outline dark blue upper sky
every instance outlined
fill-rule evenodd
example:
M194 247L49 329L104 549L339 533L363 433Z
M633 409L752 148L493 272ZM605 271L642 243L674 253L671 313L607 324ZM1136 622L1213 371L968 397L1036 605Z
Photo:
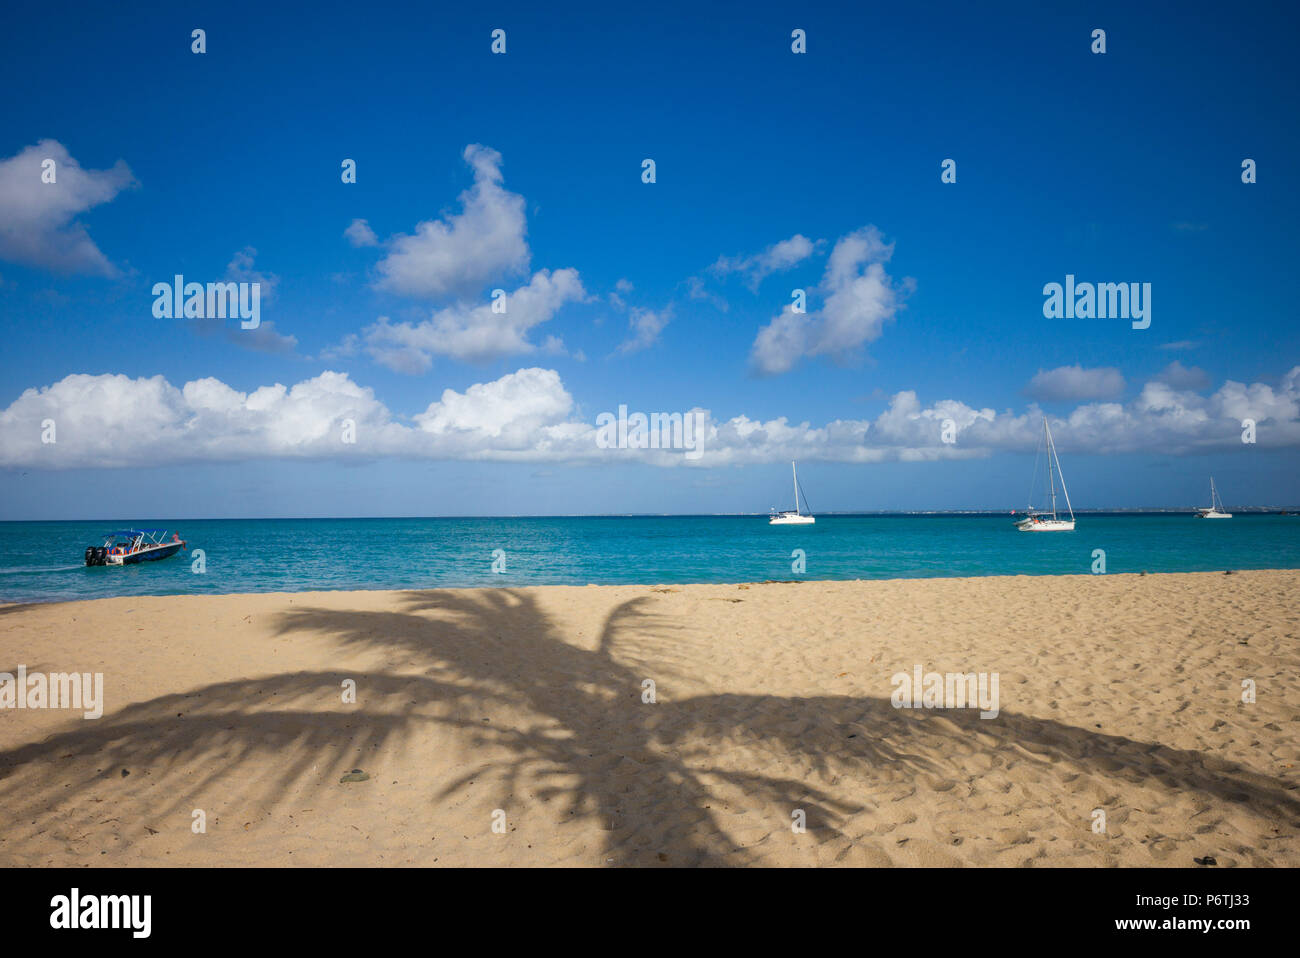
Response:
M1242 12L1207 4L644 5L498 4L483 10L424 4L323 4L283 11L226 3L12 8L0 44L0 165L0 374L0 517L750 511L783 504L793 456L819 509L1024 507L1039 408L1051 415L1076 507L1198 503L1213 471L1229 504L1296 505L1300 345L1294 311L1297 136L1293 5ZM702 409L726 428L697 464L666 465L556 437L621 405L646 412ZM262 280L262 334L153 316L151 287L180 273L189 281ZM1151 327L1119 319L1045 319L1043 286L1077 281L1151 284ZM494 330L489 292L542 285L573 269L579 290L555 294L521 330ZM348 379L231 409L184 386L211 377L236 395L312 381L329 369ZM358 444L335 448L313 431L317 411L333 436L340 389L366 393ZM761 344L798 287L808 290L809 316L775 368ZM467 201L483 205L443 247L419 247L420 224L455 224ZM796 236L812 250L762 270L763 252ZM69 176L45 185L28 173L48 153ZM963 428L954 448L926 437L948 415ZM871 226L893 254L850 254ZM62 427L56 445L37 442L46 415ZM831 276L839 250L862 287ZM1247 416L1259 420L1257 443L1234 440ZM115 470L107 442L145 471ZM885 301L862 303L875 268ZM506 30L507 54L490 53L492 29ZM505 379L521 369L554 370L554 378ZM206 30L207 53L191 53L192 29ZM357 161L357 183L340 182L343 159ZM791 52L793 29L806 30L807 54ZM1241 182L1244 158L1256 160L1258 183ZM1106 30L1106 53L1091 53L1093 29ZM939 180L946 158L956 160L957 183ZM641 182L644 158L656 161L656 183ZM783 416L799 436L764 427Z

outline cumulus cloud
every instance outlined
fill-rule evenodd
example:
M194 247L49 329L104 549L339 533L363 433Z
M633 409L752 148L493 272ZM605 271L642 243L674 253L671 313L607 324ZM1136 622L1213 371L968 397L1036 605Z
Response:
M112 201L122 190L138 185L124 161L120 160L109 170L84 170L60 142L47 138L0 162L0 258L65 274L86 274L114 277L119 270L108 260L75 217L98 205ZM42 162L47 159L54 159L55 183L42 182Z
M759 331L751 350L751 361L760 374L780 374L790 370L805 356L825 355L837 361L845 361L859 354L863 346L879 337L886 322L892 320L901 305L901 297L908 284L897 285L886 272L883 265L892 257L893 245L885 243L876 227L868 226L840 239L833 248L822 280L816 291L823 297L822 309L798 314L791 305Z
M708 269L716 275L723 276L734 273L742 273L751 289L756 289L763 279L772 273L789 269L811 256L818 244L799 233L790 238L771 245L759 253L741 257L721 257Z
M289 388L278 384L243 393L214 378L199 379L176 389L161 376L134 379L121 375L71 375L48 387L27 390L0 414L1 464L64 467L135 465L143 460L153 464L281 458L323 458L347 455L351 447L341 442L342 419L352 418L361 432L394 450L399 449L398 427L370 389L359 387L344 374L327 372ZM39 431L29 436L30 426L48 419L55 421L56 443L41 444Z
M251 351L285 355L294 354L298 344L298 338L290 334L283 334L277 331L273 321L262 321L257 328L248 330L228 325L225 321L218 319L192 319L184 321L195 332L204 336L221 335L227 342Z
M475 384L462 393L447 388L439 399L414 419L423 431L438 437L454 437L471 448L482 446L521 450L532 449L549 428L563 423L575 405L556 371L538 368L524 368L489 383Z
M1118 369L1111 367L1085 368L1078 364L1038 372L1026 387L1025 394L1040 401L1072 401L1096 399L1113 399L1122 395L1126 385L1124 378Z
M458 304L437 311L430 320L417 323L392 323L386 316L364 330L361 337L370 356L398 372L413 374L428 371L436 354L467 361L482 362L508 355L533 352L537 347L526 338L530 329L551 319L565 303L583 300L585 292L576 270L563 269L553 272L540 270L529 283L506 296L504 312L495 312L492 300L475 305Z
M227 320L215 317L184 319L185 324L194 332L203 336L220 336L232 344L251 351L286 355L295 353L298 343L296 336L279 332L274 321L264 320L254 329L243 329L237 317ZM227 265L223 280L231 282L259 283L259 302L262 307L274 299L279 280L277 275L257 269L255 265L257 250L250 246L237 251Z
M1186 367L1179 361L1175 360L1155 378L1175 389L1190 390L1202 390L1210 386L1210 377L1204 370L1198 367Z
M379 245L378 237L365 219L354 219L344 232L345 238L355 247L370 247Z
M671 320L673 310L671 306L659 311L641 308L632 308L629 315L629 336L618 346L618 351L625 354L646 349L658 341L661 332Z
M279 278L276 274L264 272L255 268L256 248L248 246L235 253L226 269L225 281L256 283L260 285L259 296L262 304L269 302L274 296L279 283Z
M451 296L469 297L500 276L526 272L531 255L526 240L525 206L523 197L502 188L501 154L487 147L471 143L462 155L474 172L473 185L459 195L462 211L437 220L418 223L414 235L398 235L388 240L386 256L378 265L380 288L406 296L435 299Z
M686 279L686 283L689 299L708 302L715 308L724 313L729 312L729 303L722 297L709 291L700 277L693 276Z
M619 279L615 285L615 290L608 294L608 299L611 305L620 310L626 309L627 305L624 296L632 292L634 288L633 284L626 279Z
M298 338L290 334L282 334L276 330L274 321L264 321L256 329L248 330L229 328L225 330L227 339L244 348L259 352L279 354L289 354L294 352L298 344Z
M396 235L382 244L388 252L378 265L377 287L404 295L443 302L427 321L394 323L386 316L320 353L325 358L349 356L361 349L374 360L404 374L427 373L436 355L477 362L541 350L554 355L568 352L559 337L550 334L540 347L528 338L530 329L553 318L565 303L584 300L587 296L576 269L539 270L524 284L505 296L506 311L499 311L499 300L482 297L486 285L529 270L524 198L502 188L501 154L487 147L471 143L462 155L474 172L474 184L460 194L461 212L418 224L414 235ZM377 245L378 239L366 220L356 219L344 233L353 246ZM631 284L620 280L610 300L621 304L617 294L631 289Z
M0 467L68 468L285 458L335 459L384 457L552 462L635 461L662 466L689 464L681 450L600 448L595 422L577 416L575 403L554 369L526 368L460 392L449 389L409 421L392 413L367 389L340 372L328 372L290 387L278 384L243 393L211 377L174 387L161 376L133 379L119 375L72 375L44 388L27 390L0 414ZM782 417L764 421L738 415L719 421L706 409L702 455L693 463L705 466L784 462L794 459L852 462L953 460L1035 449L1040 433L1039 409L997 412L948 398L925 405L914 391L901 391L876 419L836 420L819 426ZM1278 387L1229 381L1208 397L1152 380L1131 403L1088 402L1051 421L1059 449L1074 453L1155 453L1179 455L1240 448L1241 419L1255 419L1260 448L1300 447L1300 369L1299 365L1284 375ZM56 424L57 442L46 444L40 440L47 418ZM355 423L355 443L342 442L344 421ZM942 441L946 419L955 426L956 442Z

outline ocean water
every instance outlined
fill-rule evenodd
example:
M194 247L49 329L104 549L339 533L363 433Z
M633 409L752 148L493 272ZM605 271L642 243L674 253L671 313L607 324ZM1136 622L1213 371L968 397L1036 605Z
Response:
M506 585L734 582L800 579L871 579L920 577L1091 573L1096 549L1104 550L1107 573L1191 571L1262 568L1300 568L1300 517L1241 513L1231 520L1201 521L1188 514L1103 515L1081 515L1074 533L1033 534L1016 531L1010 516L928 515L821 516L813 526L770 527L763 516L210 520L111 522L0 522L0 602L55 601L113 596ZM191 549L168 559L123 568L83 566L84 547L101 543L104 532L135 525L178 530ZM197 549L203 550L204 573L193 572ZM795 550L803 550L804 570L795 571Z

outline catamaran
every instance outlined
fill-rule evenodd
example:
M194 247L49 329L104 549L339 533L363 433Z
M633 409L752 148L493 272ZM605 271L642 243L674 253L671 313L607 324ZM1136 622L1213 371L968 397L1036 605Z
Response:
M1043 532L1048 531L1073 531L1075 527L1075 519L1046 415L1043 419L1044 438L1047 451L1047 471L1051 505L1050 514L1045 511L1039 512L1032 505L1033 490L1031 485L1031 495L1030 504L1025 517L1016 522L1016 527L1021 531ZM1059 477L1060 481L1061 491L1065 498L1069 515L1068 520L1058 515L1055 477ZM1037 479L1037 460L1035 464L1034 478ZM1052 471L1055 462L1055 476Z
M795 469L795 462L792 460L792 474L794 483L795 505L795 510L778 513L774 511L769 519L769 525L802 524L814 524L816 519L810 514L805 514L800 511L800 490ZM803 504L807 505L806 495Z
M167 529L146 529L142 530L120 530L106 534L103 546L87 546L84 556L86 566L120 566L167 558L186 547L186 542L174 533L171 541L163 541Z
M1199 508L1195 517L1205 519L1223 519L1232 518L1232 514L1228 513L1224 511L1222 501L1218 496L1213 477L1210 478L1211 495L1211 506L1208 508Z

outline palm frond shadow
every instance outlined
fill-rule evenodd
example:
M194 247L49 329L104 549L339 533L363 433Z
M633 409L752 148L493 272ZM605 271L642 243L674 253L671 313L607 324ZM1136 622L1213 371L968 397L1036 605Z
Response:
M603 830L605 852L620 850L619 863L654 860L665 851L671 865L745 863L764 836L733 836L733 804L763 809L772 834L788 828L792 810L804 809L816 841L863 838L878 800L941 781L970 783L980 776L978 759L1008 749L1041 763L1047 776L1094 775L1246 806L1261 816L1300 821L1300 803L1287 783L1221 759L1005 711L994 721L981 721L974 712L922 713L896 711L886 697L737 694L674 695L672 681L661 684L658 704L642 703L643 664L620 654L622 635L654 633L666 643L674 627L644 599L632 599L613 610L591 649L570 642L527 590L403 592L395 612L299 607L281 614L276 629L383 655L385 671L365 674L361 705L339 705L340 672L294 672L217 684L141 702L37 742L0 751L0 803L27 832L50 827L70 836L95 827L97 799L123 767L152 774L147 815L158 818L193 805L218 782L243 782L243 799L273 805L293 789L324 787L354 763L357 751L420 749L423 729L451 729L469 750L486 747L493 759L475 762L429 797L434 806L462 794L470 781L490 782L498 805L559 802L567 819L594 822ZM69 782L67 761L99 765L97 773ZM250 780L244 771L272 756L276 773ZM507 724L486 721L487 708L527 716Z

